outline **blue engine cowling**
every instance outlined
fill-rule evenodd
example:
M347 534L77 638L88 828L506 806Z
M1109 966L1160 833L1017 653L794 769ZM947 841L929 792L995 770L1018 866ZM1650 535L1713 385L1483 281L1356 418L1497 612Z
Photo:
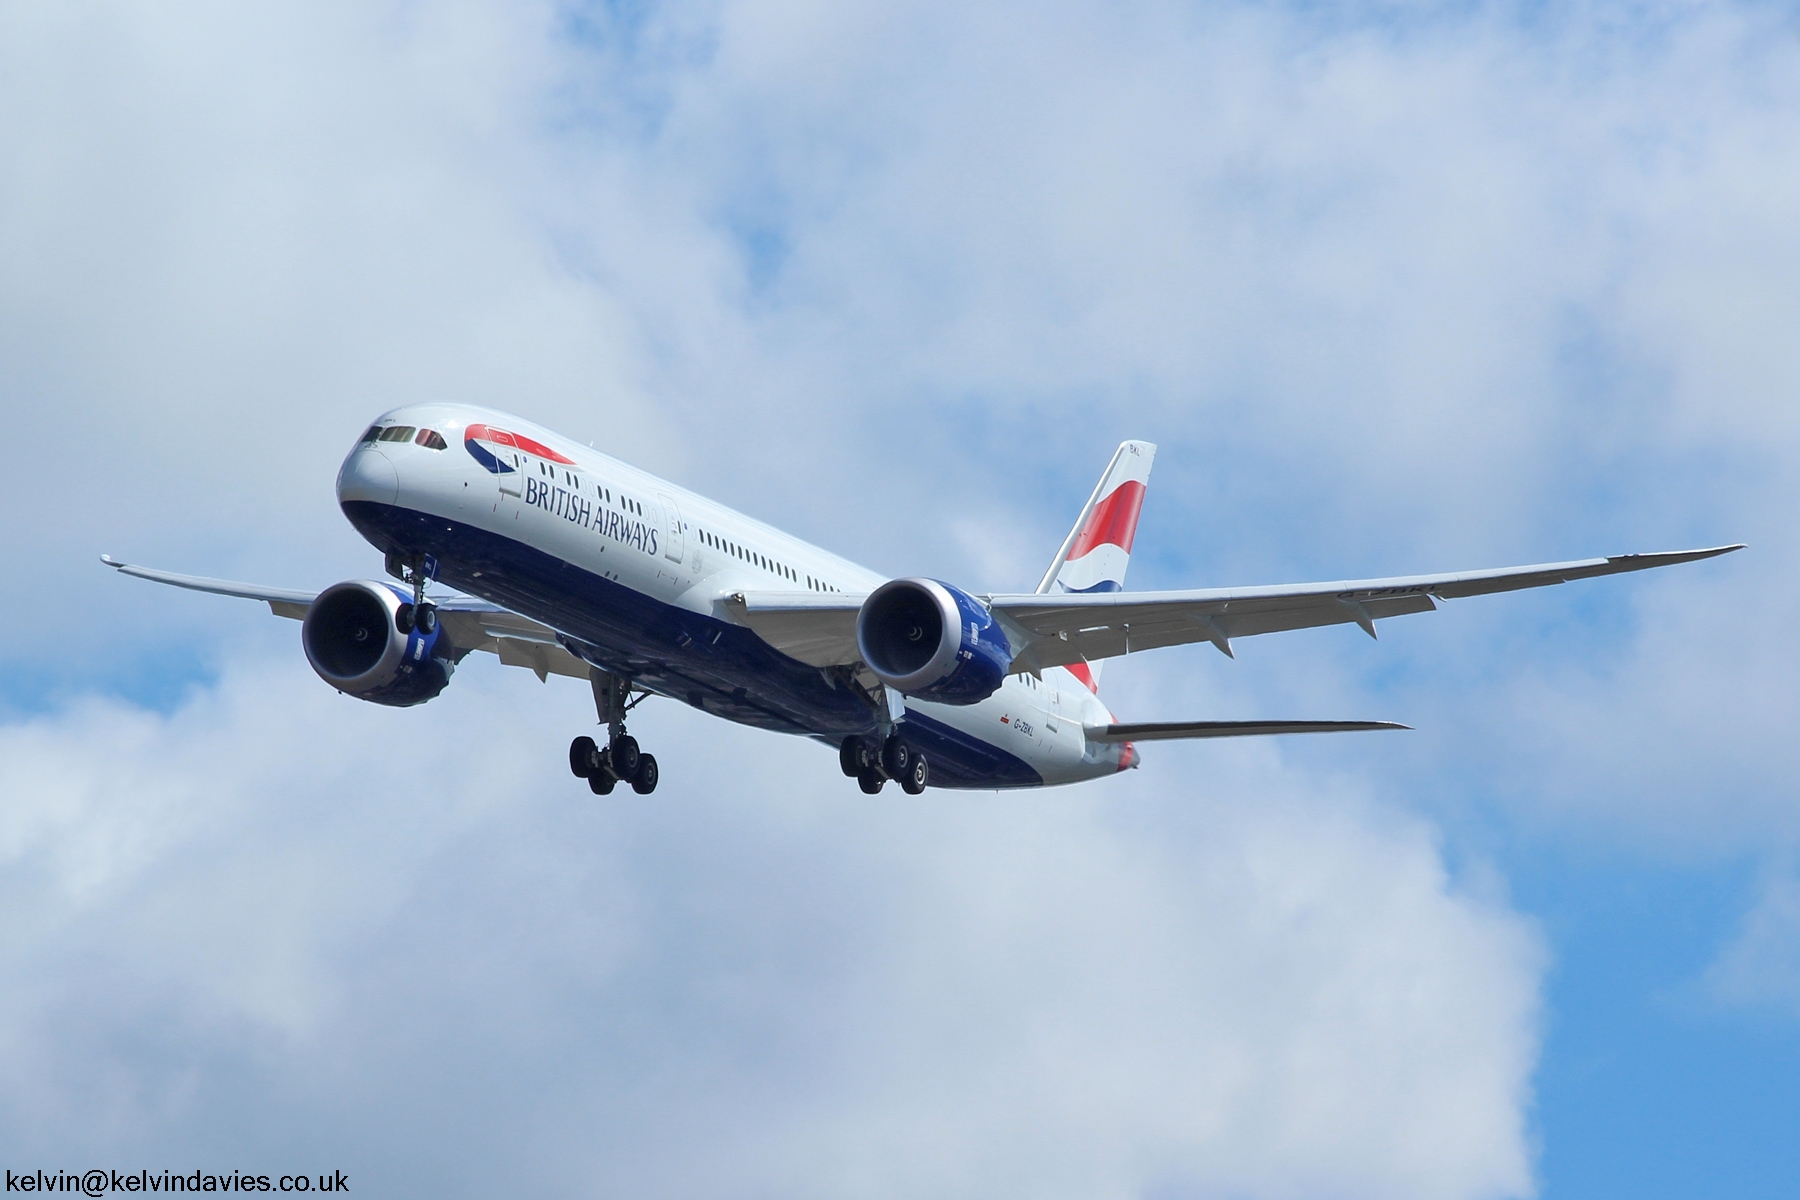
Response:
M368 701L394 707L410 706L432 699L444 689L454 668L455 651L441 624L428 633L415 629L402 633L399 619L403 609L411 610L410 596L378 581L362 580L336 584L319 595L309 609L302 626L303 648L316 674L338 690Z
M889 581L876 589L863 604L857 618L856 637L862 659L882 682L907 696L956 705L975 704L997 691L1007 675L1013 656L1009 641L985 605L953 586L929 579L910 578Z

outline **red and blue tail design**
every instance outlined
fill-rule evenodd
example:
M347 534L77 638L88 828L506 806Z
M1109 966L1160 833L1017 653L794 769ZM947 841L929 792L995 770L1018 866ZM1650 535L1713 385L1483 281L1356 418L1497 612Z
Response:
M1122 589L1156 448L1149 442L1129 441L1122 443L1037 589L1037 594L1072 592L1116 592ZM1071 665L1071 672L1092 690L1096 689L1100 663Z

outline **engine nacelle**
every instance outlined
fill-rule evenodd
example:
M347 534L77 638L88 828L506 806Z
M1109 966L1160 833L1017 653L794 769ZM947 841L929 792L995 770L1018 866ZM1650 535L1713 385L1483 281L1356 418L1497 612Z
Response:
M959 589L931 579L910 578L889 581L876 589L863 604L857 618L857 643L862 659L883 683L906 695L949 704L968 705L984 700L1001 686L1014 656L1007 638L987 607Z
M403 611L410 617L411 599L396 589L374 580L342 582L323 591L312 604L302 625L302 641L307 658L318 675L336 689L364 700L395 707L412 706L435 697L446 687L454 667L454 650L440 623L427 633L402 620Z

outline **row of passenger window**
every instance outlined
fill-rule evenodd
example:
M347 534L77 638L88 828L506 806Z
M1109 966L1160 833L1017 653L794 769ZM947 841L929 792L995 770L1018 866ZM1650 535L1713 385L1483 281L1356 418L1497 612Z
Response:
M536 463L540 474L554 480L560 477L564 484L574 490L579 491L581 484L580 476L572 472L541 461ZM644 509L642 503L622 494L616 498L617 506L623 511L629 512L640 517L644 515ZM596 482L595 487L596 496L604 502L610 504L615 502L615 498L608 487Z
M706 544L795 582L803 582L809 589L824 592L840 592L837 588L768 557L702 530L698 534ZM383 427L376 424L367 430L360 441L364 444L411 441L434 450L446 450L447 443L436 431L401 425ZM622 495L617 500L621 508L641 517L644 512L642 503ZM537 464L540 475L555 479L559 470L540 460ZM572 488L580 489L580 478L570 471L561 470L563 481ZM596 494L607 504L614 500L609 488L596 483Z
M794 582L802 582L811 590L835 593L839 590L785 564L704 530L699 530L698 535L704 544L751 564L780 575Z
M433 430L401 425L383 427L375 424L366 431L361 440L361 444L372 444L378 442L412 442L430 449L439 451L447 449L447 443L441 435Z
M445 439L436 431L403 425L387 426L374 425L367 430L361 439L362 444L413 441L422 446L435 450L448 449ZM640 517L644 515L643 505L634 499L621 495L616 499L620 508ZM567 485L578 490L582 484L579 477L566 469L559 472ZM558 476L558 469L540 460L537 465L540 474L553 479ZM596 494L604 502L613 504L614 498L609 488L596 483Z

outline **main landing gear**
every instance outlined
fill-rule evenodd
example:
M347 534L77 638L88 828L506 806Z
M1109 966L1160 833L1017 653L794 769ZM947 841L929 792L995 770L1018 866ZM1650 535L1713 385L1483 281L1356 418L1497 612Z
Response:
M587 780L591 791L599 795L610 794L619 782L628 782L637 794L651 794L659 782L659 770L654 756L641 751L635 739L625 732L624 714L643 699L627 702L630 689L626 680L595 669L590 676L600 721L608 727L607 745L601 748L592 737L582 736L574 739L569 748L569 763L572 774Z
M610 794L619 782L629 782L635 792L645 794L653 793L659 780L659 770L654 756L640 751L636 740L628 735L609 740L608 746L600 747L592 737L582 736L574 739L569 750L571 772L578 777L587 779L591 792L600 795Z
M884 741L858 736L846 737L840 747L840 767L846 776L856 778L862 791L867 794L879 794L888 778L897 779L907 794L917 795L924 791L928 782L929 768L925 755L909 743L898 733L892 733Z

